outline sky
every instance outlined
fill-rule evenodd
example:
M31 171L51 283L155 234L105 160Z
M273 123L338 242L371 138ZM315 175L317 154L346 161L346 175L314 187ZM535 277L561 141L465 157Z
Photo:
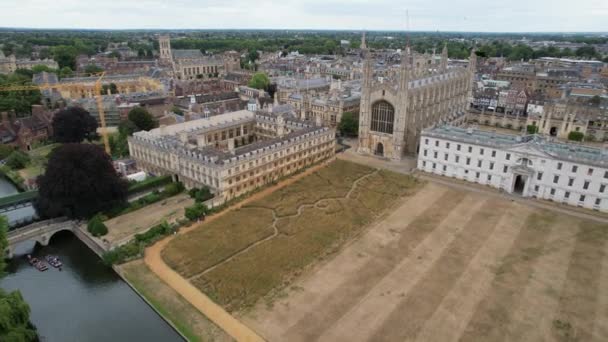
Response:
M401 31L406 29L406 9L409 14L409 28L413 31L537 32L608 32L608 0L402 0L104 0L0 0L0 27L114 29L332 29L355 30L394 30Z

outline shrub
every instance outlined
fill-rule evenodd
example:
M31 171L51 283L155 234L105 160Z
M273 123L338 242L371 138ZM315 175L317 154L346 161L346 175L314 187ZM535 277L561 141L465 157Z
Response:
M208 187L204 187L200 189L194 188L192 189L188 192L191 198L195 199L196 202L204 202L214 197L214 195L213 195Z
M165 222L153 227L146 232L141 234L137 234L133 240L123 245L105 253L102 258L106 265L121 264L130 260L141 257L146 247L152 244L165 236L171 234L177 230L166 222Z
M133 182L129 184L128 190L129 194L133 194L139 192L164 185L172 182L171 176L159 176L157 177L150 177L145 180L141 182Z
M527 125L527 133L530 134L534 134L538 133L538 126L532 125Z
M93 236L98 237L106 235L108 233L108 229L107 228L103 222L102 217L99 213L92 218L88 221L87 228L88 230Z
M28 155L21 151L13 151L7 158L5 164L7 166L11 169L16 170L23 169L30 161L30 159Z
M164 188L163 195L167 196L167 197L176 195L180 193L184 190L184 185L180 182L177 182L169 184Z
M135 234L135 240L139 242L145 243L147 246L151 243L156 241L160 237L171 234L175 231L167 222L165 222L153 227L146 232L141 234Z
M574 132L570 132L568 136L568 140L575 141L579 142L583 140L584 136L585 135L581 132L572 131Z
M193 206L185 208L185 215L189 220L194 221L206 215L209 211L209 210L204 204L200 203L195 203Z

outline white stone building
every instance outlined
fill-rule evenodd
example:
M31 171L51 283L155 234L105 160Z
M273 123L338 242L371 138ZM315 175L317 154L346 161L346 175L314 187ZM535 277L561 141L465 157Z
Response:
M441 126L422 131L418 161L418 170L486 185L526 197L539 198L556 202L606 212L608 209L608 150L576 144L558 143L536 135L513 135L449 126Z

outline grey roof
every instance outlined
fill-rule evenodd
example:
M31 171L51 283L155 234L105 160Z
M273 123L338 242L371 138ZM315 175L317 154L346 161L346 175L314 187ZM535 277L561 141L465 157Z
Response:
M202 58L204 57L201 51L196 49L190 49L186 50L172 50L173 56L173 57L177 59L184 58Z
M520 146L526 146L544 153L553 158L571 162L575 162L607 168L608 166L608 153L605 149L572 143L558 142L539 135L520 135L508 134L449 126L445 125L428 129L423 131L423 135L435 136L454 141L506 149L513 148Z

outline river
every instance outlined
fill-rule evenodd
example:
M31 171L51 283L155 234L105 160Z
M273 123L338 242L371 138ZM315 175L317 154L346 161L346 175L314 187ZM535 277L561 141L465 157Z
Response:
M12 210L5 215L8 221L11 226L17 223L24 222L31 222L32 218L37 217L36 212L32 205L30 205L14 210ZM4 197L18 193L18 189L10 182L1 176L0 177L0 197Z
M0 280L0 287L6 290L20 290L31 309L31 320L36 326L42 342L86 342L183 341L181 337L159 316L110 268L104 265L99 258L71 233L66 231L56 234L51 240L49 246L44 247L36 246L32 243L23 243L18 246L14 257L9 263L6 277ZM39 272L28 264L26 258L27 253L42 259L47 254L58 255L64 265L61 271L51 268L45 272ZM5 186L0 180L0 192Z

